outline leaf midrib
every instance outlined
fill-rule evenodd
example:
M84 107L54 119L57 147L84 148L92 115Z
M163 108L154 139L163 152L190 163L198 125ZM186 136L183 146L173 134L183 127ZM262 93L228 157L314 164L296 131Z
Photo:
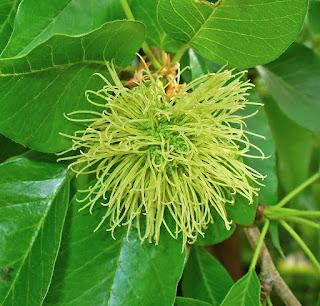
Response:
M14 279L11 284L6 296L4 297L3 301L4 303L10 294L15 284L18 279L22 269L37 239L45 221L51 208L52 208L52 204L55 198L55 196L53 196L49 198L51 203L47 208L43 216L40 220L39 225L38 225L35 233L30 243L29 247L22 258L22 262L18 271ZM53 194L55 194L55 195L59 193L63 187L67 179L66 174L60 184L60 185Z

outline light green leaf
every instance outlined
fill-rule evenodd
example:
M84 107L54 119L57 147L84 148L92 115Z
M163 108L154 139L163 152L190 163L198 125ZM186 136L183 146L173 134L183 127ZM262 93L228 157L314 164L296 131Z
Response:
M184 265L185 255L182 251L182 241L174 240L165 230L162 234L159 245L155 245L147 242L142 244L134 228L127 239L126 234L126 228L120 228L115 234L115 239L112 238L111 233L103 228L96 232L93 232L104 213L104 209L95 209L93 216L86 212L78 212L76 203L74 199L70 211L53 281L44 305L73 306L104 305L139 306L137 305L152 306L173 305L176 295L177 284L181 276Z
M218 305L223 299L233 284L233 281L225 269L218 260L217 260L207 252L201 248L196 246L192 248L183 276L182 285L183 296L199 299L212 304L213 305Z
M8 40L12 32L14 19L16 12L18 6L21 1L22 0L2 0L0 4L0 54L5 46L6 46Z
M63 226L69 201L69 187L66 169L60 165L34 161L24 158L17 158L0 165L0 305L41 305L48 289L61 240Z
M206 302L190 298L182 297L177 297L175 302L175 306L211 306L213 305Z
M188 47L192 47L204 57L219 63L242 67L252 67L258 64L266 63L276 58L294 41L302 26L307 8L307 0L285 0L281 1L273 0L223 0L213 4L207 1L183 0L160 0L158 8L158 15L160 23L168 35L182 42Z
M115 19L122 19L123 17L120 1L116 0L77 0L52 0L48 1L28 0L23 0L15 17L14 28L12 34L6 47L0 56L4 58L15 57L20 57L26 55L33 49L57 34L64 34L72 36L90 32L100 27L107 21Z
M224 300L222 301L221 306L260 306L260 283L257 275L255 271L249 272L233 285L226 296Z
M36 48L25 57L14 59L0 60L0 91L4 93L0 98L2 109L0 115L0 132L15 141L38 151L47 152L55 152L63 150L69 146L67 139L59 135L59 132L70 134L82 127L64 118L64 113L93 108L85 99L84 93L86 89L96 90L101 88L103 83L101 79L93 74L99 72L106 75L106 62L114 59L119 66L124 66L130 63L135 53L139 48L144 39L144 27L141 23L133 21L115 21L106 24L99 29L83 36L75 37L60 35L52 38L44 44Z
M320 108L320 93L319 89L320 79L320 57L314 54L313 51L302 45L294 44L284 55L274 62L268 65L257 68L260 74L268 88L270 93L277 103L282 111L292 120L302 126L314 132L320 132L320 122L319 118Z

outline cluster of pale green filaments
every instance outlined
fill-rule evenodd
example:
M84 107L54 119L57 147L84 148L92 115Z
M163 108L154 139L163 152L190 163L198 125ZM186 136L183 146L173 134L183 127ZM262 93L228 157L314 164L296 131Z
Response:
M202 76L182 88L170 98L166 94L166 83L161 76L155 76L145 67L144 77L135 87L128 89L123 85L113 67L109 64L108 68L112 82L100 75L105 82L104 88L96 92L90 91L86 93L88 101L102 111L79 111L70 114L69 119L78 122L86 121L89 125L85 130L76 132L74 136L69 136L73 142L72 148L62 153L79 152L72 156L62 158L72 160L70 167L77 175L94 173L95 181L85 192L85 196L80 200L85 208L92 210L98 202L105 207L105 214L97 228L106 222L108 230L114 231L118 226L128 225L128 233L132 225L137 226L142 241L146 239L159 243L160 231L165 227L174 238L182 235L184 243L193 243L199 234L203 235L205 229L213 219L212 215L218 213L224 221L225 225L229 230L231 221L228 220L225 207L234 203L236 194L240 194L251 203L258 190L259 181L265 177L242 162L244 157L264 158L263 152L249 141L244 117L240 112L249 104L255 104L247 100L248 90L253 86L248 82L242 80L244 73L235 74L231 71L223 71ZM176 226L170 226L167 221L167 213ZM253 148L257 150L257 156L249 155ZM179 73L174 82L179 84ZM83 114L91 117L83 120Z

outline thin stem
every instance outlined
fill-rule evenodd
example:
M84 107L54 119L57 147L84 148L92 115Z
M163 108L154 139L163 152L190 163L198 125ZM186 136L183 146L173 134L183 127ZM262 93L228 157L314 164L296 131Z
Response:
M281 219L291 217L298 217L315 218L319 218L320 216L320 211L304 211L295 209L276 207L278 206L270 206L265 209L264 214L267 218L274 219Z
M312 252L309 248L301 238L294 230L293 228L284 221L283 220L279 222L296 241L300 246L311 261L320 272L320 264Z
M285 205L296 196L306 188L310 185L316 181L320 178L320 172L318 172L311 177L296 188L292 191L279 202L276 206L277 207L281 207Z
M268 296L267 299L267 305L269 306L273 306L270 296Z
M175 55L173 59L173 63L177 63L181 61L181 59L186 51L189 47L189 45L187 44L185 44L181 46Z
M146 42L145 41L142 45L142 49L147 56L150 61L154 67L154 68L159 69L161 69L162 66L161 65ZM124 12L126 16L129 20L135 20L134 16L131 10L127 0L121 0L121 4Z
M270 224L270 222L271 221L267 220L266 221L261 232L258 242L255 249L254 253L249 269L249 271L253 271L254 270L258 260L262 246Z
M286 283L282 278L279 273L274 264L271 256L268 249L264 242L262 245L260 258L259 258L261 265L260 279L262 284L266 283L267 284L272 285L275 291L284 303L287 306L301 306L301 304L294 295ZM245 227L244 231L249 242L251 247L255 249L257 244L260 237L260 232L257 226L255 225L249 227Z
M313 221L308 220L303 218L297 217L289 217L285 218L285 221L292 222L299 224L300 224L312 227L320 230L320 224L317 223Z

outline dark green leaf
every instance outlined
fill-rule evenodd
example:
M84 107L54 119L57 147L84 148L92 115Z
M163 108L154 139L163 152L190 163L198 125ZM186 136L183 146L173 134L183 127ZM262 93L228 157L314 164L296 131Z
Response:
M6 46L8 40L12 32L14 19L16 12L18 6L21 0L8 0L4 1L2 0L0 4L0 54L5 46Z
M207 1L183 0L160 0L158 8L158 15L160 23L168 35L194 49L204 57L219 63L242 67L252 67L258 64L269 62L279 56L294 40L302 27L307 7L307 0L286 0L282 1L272 0L249 0L245 1L237 0L222 0L213 5Z
M311 30L314 34L320 34L320 1L318 0L310 0L309 2L309 6L308 19Z
M218 305L223 299L232 285L233 281L225 269L218 260L217 260L202 248L194 246L191 250L185 270L183 275L182 288L184 296L195 298L208 302L214 305Z
M5 136L33 149L44 152L55 152L63 150L69 146L67 139L59 135L59 131L69 134L80 128L75 124L65 119L64 114L77 110L89 109L93 107L87 102L84 96L85 89L95 90L102 87L102 79L93 75L96 71L106 75L107 70L105 65L106 61L114 59L118 65L123 66L128 65L144 39L144 27L141 23L133 21L115 21L106 24L98 30L84 36L74 37L58 35L52 38L44 44L36 48L27 56L18 59L0 60L0 91L4 93L0 98L2 109L0 115L0 130Z
M312 147L313 141L311 132L304 129L285 116L274 101L270 98L265 98L265 106L276 145L277 151L279 174L280 182L286 194L291 191L309 177L309 168L313 151Z
M229 230L228 231L223 220L215 211L211 213L213 218L213 223L209 224L207 229L204 232L204 236L203 238L200 234L198 237L196 243L198 245L207 245L220 243L230 237L234 232L235 228L236 228L234 224L231 225L231 229Z
M10 157L21 154L22 153L27 149L20 145L1 135L0 136L0 162L2 162L4 161Z
M258 113L246 120L247 126L247 130L253 133L263 136L264 139L256 136L248 135L248 137L252 144L260 148L268 159L263 159L245 158L245 163L267 177L265 179L262 183L266 186L265 187L261 186L259 194L259 202L265 204L272 205L277 203L278 197L278 183L276 169L276 150L268 120L263 106L253 106L251 105L247 106L246 113L250 114L258 111ZM254 90L249 99L253 102L257 102L261 103L256 94ZM253 155L259 155L259 153L253 148L249 153Z
M256 306L260 305L260 283L256 272L252 271L253 272L249 272L233 285L229 291L225 298L221 304L221 306Z
M45 304L64 306L111 305L132 306L136 305L153 306L173 305L175 299L177 286L182 273L185 259L185 255L182 251L182 241L174 240L165 230L162 234L159 245L155 245L147 242L142 244L134 228L127 239L126 234L126 228L121 228L115 234L116 240L112 238L111 233L103 229L93 232L104 213L104 209L96 209L93 216L86 212L78 212L75 199L70 211L53 281Z
M319 89L320 79L320 57L314 54L313 51L302 45L294 44L286 53L277 60L270 64L263 67L259 67L258 70L273 97L281 109L289 118L303 127L315 132L320 132L320 122L319 118L320 108L320 93Z
M175 302L175 306L208 306L213 305L206 302L190 298L181 297L177 297Z
M269 223L271 224L270 225L269 230L272 242L274 246L283 258L285 257L280 243L279 232L279 225L277 221L273 221Z
M62 231L69 201L69 187L66 170L63 166L41 162L37 162L24 158L17 158L0 165L0 305L41 305L48 289L61 240Z
M229 219L234 221L236 224L245 225L249 225L253 223L255 219L257 206L258 204L258 198L256 197L253 203L249 204L248 200L241 196L242 195L237 195L236 199L234 204L231 204L226 206L227 214Z
M15 17L14 30L6 47L2 52L1 57L20 57L26 55L33 49L57 34L73 35L78 35L92 31L102 26L107 21L124 18L119 0L107 0L103 1L99 0L77 0L79 1L63 0L42 1L34 0L23 0Z

